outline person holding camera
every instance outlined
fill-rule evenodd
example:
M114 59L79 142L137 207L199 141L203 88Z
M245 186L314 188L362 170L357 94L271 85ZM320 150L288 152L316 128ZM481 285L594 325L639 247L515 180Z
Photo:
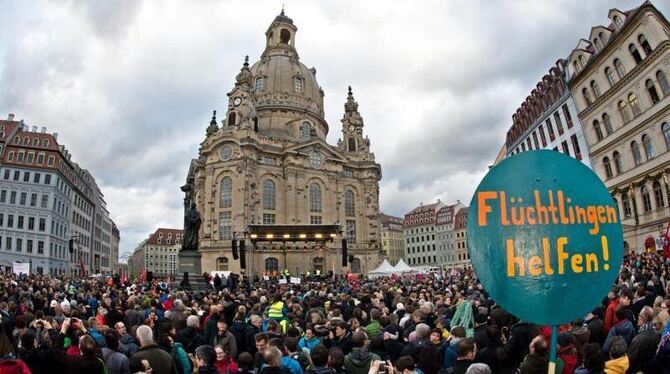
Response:
M328 345L330 348L337 347L341 349L345 355L349 354L353 350L352 339L352 335L349 331L349 328L347 323L343 321L338 321L333 323L334 327L331 334L330 339L328 339Z

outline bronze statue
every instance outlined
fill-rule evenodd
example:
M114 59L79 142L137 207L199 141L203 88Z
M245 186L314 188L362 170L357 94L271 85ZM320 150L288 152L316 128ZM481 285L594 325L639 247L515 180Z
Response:
M192 203L189 209L185 210L184 223L184 234L181 251L198 251L198 243L199 229L202 222L201 217L199 213L196 208L195 203Z

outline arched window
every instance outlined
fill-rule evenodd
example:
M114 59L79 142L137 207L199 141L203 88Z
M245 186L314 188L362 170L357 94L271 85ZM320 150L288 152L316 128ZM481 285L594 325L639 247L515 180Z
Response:
M666 146L667 149L670 150L670 126L667 122L663 122L665 123L662 123L661 128L664 138Z
M594 80L593 79L590 83L591 88L594 94L594 98L598 98L601 94L601 92L598 83Z
M580 69L577 61L574 61L573 63L573 67L575 71L575 72L579 72Z
M628 96L628 100L632 111L634 116L638 116L641 112L640 108L635 94L631 93Z
M266 179L263 183L263 210L275 210L276 192L276 187L274 182L270 179Z
M651 141L651 139L647 134L643 134L642 137L642 143L645 151L646 159L649 160L653 158L654 157L653 148Z
M656 89L655 85L651 79L647 79L645 83L646 88L649 94L652 104L654 104L660 101L660 98Z
M632 154L634 161L635 166L636 166L640 165L642 161L641 159L641 155L638 143L636 141L632 141L630 145Z
M627 193L623 193L621 198L622 202L624 217L630 217L632 212L631 210L631 206L629 198Z
M33 147L38 147L39 145L39 140L38 138L34 138L33 141Z
M620 28L623 26L623 23L620 17L616 16L615 15L613 19L615 24L618 30Z
M621 174L622 170L621 159L620 155L618 151L615 151L613 154L613 158L614 170L618 176L618 174Z
M354 257L351 262L351 269L352 273L361 273L361 261L359 258L355 257Z
M220 184L221 208L231 208L232 204L232 177L227 176L222 179Z
M625 69L623 65L619 59L615 59L613 62L614 65L616 70L619 77L619 78L623 78L625 74Z
M274 272L279 270L279 266L278 259L274 257L270 257L265 259L265 271L270 272Z
M638 64L642 61L642 58L639 52L636 47L632 42L629 46L629 51L631 54L637 65Z
M227 122L227 126L234 126L236 123L236 113L234 112L230 112Z
M646 38L643 34L640 34L638 37L638 41L642 47L644 49L643 50L647 56L652 52L652 49Z
M345 193L345 215L348 217L354 217L355 215L355 196L352 190L346 190Z
M216 261L217 272L218 271L228 271L229 269L229 261L227 257L218 257Z
M305 139L309 139L311 136L311 125L310 123L305 121L304 123L303 121L300 127L300 138Z
M580 68L584 68L585 65L584 60L582 55L579 55L578 58L578 60Z
M661 88L662 94L663 92L664 97L670 94L670 84L669 84L666 76L663 71L659 70L656 73L656 78Z
M616 82L615 77L613 71L610 67L606 67L604 71L607 79L610 86L613 86L615 83Z
M599 141L603 139L603 134L601 128L600 129L600 124L598 120L594 120L593 125L594 132L597 139Z
M621 100L618 104L618 109L623 122L623 123L627 123L630 119L630 117L627 110L625 101Z
M605 112L602 116L603 124L604 124L607 135L609 135L613 133L613 129L611 121L609 115L606 113Z
M300 93L302 92L303 86L303 82L301 78L297 77L294 80L294 84L295 92Z
M321 213L321 189L319 183L312 183L309 188L310 204L310 213Z
M587 89L585 88L583 88L582 91L583 98L586 104L586 105L590 105L592 101L589 93Z
M643 185L640 190L641 196L642 196L643 206L645 212L648 212L652 210L651 199L648 189L646 185Z
M657 180L653 182L653 190L657 209L665 206L665 204L662 187L661 188L661 183Z
M289 43L291 38L291 34L289 30L285 29L281 29L280 34L280 42L284 44L288 44Z
M49 144L49 140L45 139L42 142L42 147L44 148L48 148Z
M597 38L594 39L594 44L597 50L600 51L602 48L603 47L601 39Z
M357 151L356 142L357 141L353 138L349 138L348 141L348 150L349 152L353 152Z
M612 178L613 175L611 166L610 161L608 157L604 157L602 163L603 161L603 166L605 173L606 178Z
M255 81L255 91L258 92L262 91L264 88L264 77L257 77Z

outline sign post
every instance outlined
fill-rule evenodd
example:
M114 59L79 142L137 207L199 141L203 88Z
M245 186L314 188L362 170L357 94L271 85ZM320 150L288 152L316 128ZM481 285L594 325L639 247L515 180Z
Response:
M512 156L490 170L481 182L473 196L468 217L468 250L474 268L482 284L496 302L509 312L526 321L552 327L549 371L555 370L556 358L557 326L585 315L593 309L608 291L618 274L622 262L623 238L617 207L607 189L594 172L580 162L555 151L531 151Z

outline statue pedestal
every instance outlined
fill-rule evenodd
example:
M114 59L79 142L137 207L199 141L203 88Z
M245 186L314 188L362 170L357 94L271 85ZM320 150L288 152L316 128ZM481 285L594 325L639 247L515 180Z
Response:
M207 289L207 285L202 275L201 264L201 254L197 251L180 251L178 255L179 263L176 279L177 284L175 285L178 289L183 290L203 291ZM183 278L187 278L185 283Z

